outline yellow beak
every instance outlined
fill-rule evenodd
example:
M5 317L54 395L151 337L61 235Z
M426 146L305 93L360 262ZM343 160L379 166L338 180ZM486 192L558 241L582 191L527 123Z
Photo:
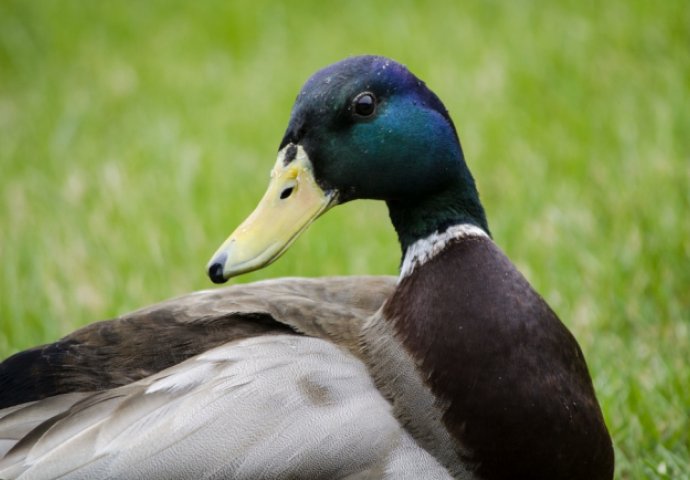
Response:
M290 144L281 150L272 172L268 189L253 213L236 229L214 254L208 265L208 275L214 283L223 283L231 277L267 266L283 254L300 234L318 217L336 203L336 195L334 191L324 192L317 184L314 178L312 164L303 148Z

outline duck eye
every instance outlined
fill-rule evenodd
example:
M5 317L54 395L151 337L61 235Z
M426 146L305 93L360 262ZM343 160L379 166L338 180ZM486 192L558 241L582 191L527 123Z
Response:
M354 98L353 103L353 110L356 115L362 117L369 117L375 112L376 108L376 98L372 93L368 92L362 92Z

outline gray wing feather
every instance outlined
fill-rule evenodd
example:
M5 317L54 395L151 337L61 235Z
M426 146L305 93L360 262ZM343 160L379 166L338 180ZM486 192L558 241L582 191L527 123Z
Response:
M363 363L344 349L322 339L293 335L268 335L237 341L211 350L135 383L82 398L47 428L29 442L20 442L0 464L0 478L38 479L57 478L228 478L245 479L268 478L451 478L436 460L418 446L393 417L390 405L376 389Z

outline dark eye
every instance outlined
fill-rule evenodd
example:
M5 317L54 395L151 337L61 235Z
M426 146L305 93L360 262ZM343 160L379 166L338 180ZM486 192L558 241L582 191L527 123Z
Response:
M362 92L355 97L353 101L353 110L356 115L362 117L369 117L375 112L376 108L376 98L372 93L368 92Z

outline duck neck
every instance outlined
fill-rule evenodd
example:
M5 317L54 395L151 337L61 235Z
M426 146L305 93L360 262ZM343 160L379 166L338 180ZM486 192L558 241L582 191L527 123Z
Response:
M490 236L489 230L484 210L479 200L473 181L468 188L450 188L442 192L421 199L388 201L389 214L393 225L397 233L402 250L403 260L408 256L408 252L412 246L431 238L441 235L453 227L464 226L471 230Z

